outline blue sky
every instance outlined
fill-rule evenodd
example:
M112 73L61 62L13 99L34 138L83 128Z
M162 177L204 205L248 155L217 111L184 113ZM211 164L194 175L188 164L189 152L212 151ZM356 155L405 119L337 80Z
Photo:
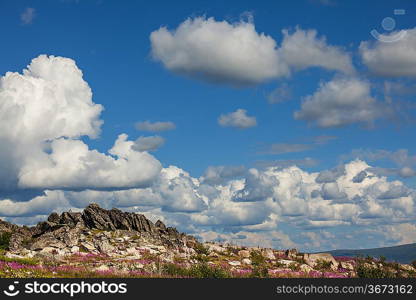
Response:
M387 244L416 241L416 236L412 232L415 222L415 171L416 167L414 110L416 47L413 37L415 1L342 1L332 0L278 1L186 1L131 1L83 0L5 1L0 2L0 25L3 29L0 68L1 77L7 72L21 72L38 56L43 54L72 59L83 74L83 78L92 90L92 102L104 106L101 114L87 120L84 125L96 118L104 121L100 128L95 128L96 138L80 129L78 133L54 132L39 142L47 144L62 137L79 141L105 155L123 132L139 147L150 151L153 166L160 162L162 167L177 166L200 184L207 180L207 167L220 166L233 175L215 174L225 182L234 179L236 185L243 184L242 192L247 198L243 202L257 208L259 213L254 216L237 216L230 212L229 219L238 218L242 223L230 227L210 204L210 196L200 191L191 196L180 194L170 195L169 203L154 204L148 213L167 220L187 231L216 238L233 238L234 233L247 232L245 242L254 243L267 238L259 233L264 231L248 227L278 221L274 231L279 237L275 246L305 244L310 236L301 235L304 230L315 233L314 240L325 239L326 233L372 230L379 225L391 226L393 232L409 230L406 236L382 239L379 244ZM269 182L260 175L254 175L255 188L249 186L249 168L267 172L265 166L288 167L295 165L315 178L320 172L350 163L357 158L367 163L373 177L405 185L408 192L393 199L405 207L403 213L388 211L397 218L394 223L406 228L400 231L386 220L393 217L386 212L370 218L359 219L368 212L362 206L355 217L327 218L332 225L310 227L310 219L295 220L281 212L285 210L281 202L278 209L249 198L256 195L266 202L270 196L263 185ZM16 186L4 187L2 216L23 223L29 223L42 218L46 211L31 212L32 198L9 197L30 191L42 196L47 191L67 193L148 188L170 179L141 178L129 178L128 182L107 185L81 184L73 180L51 184L41 184L21 176L27 168L16 165ZM243 29L248 44L259 42L244 53L238 47L228 54L225 43L234 37L226 36L228 30ZM135 124L145 122L172 122L176 127L172 130L149 132L138 130ZM369 32L374 29L390 37L402 30L409 30L406 38L396 43L385 43L375 40ZM131 205L122 206L132 210L144 210L149 199L130 198ZM395 32L386 31L381 23L388 16L396 21ZM344 245L340 242L306 246L316 249L359 245ZM58 206L56 198L45 207L57 210L77 206L72 203ZM161 136L165 144L160 144L152 138L148 147L138 137ZM179 209L174 197L189 199L187 209ZM9 211L7 205L16 202L27 206L20 211ZM297 48L285 48L283 29L287 31L287 46L291 40ZM262 34L275 43L275 48L261 39ZM209 29L210 23L215 26L221 23L224 30ZM343 197L332 196L323 200L335 202ZM394 15L394 9L404 9L405 15ZM241 59L242 66L231 64L234 58ZM337 182L337 193L342 194L342 182ZM33 70L34 77L50 76ZM194 226L187 227L180 221L195 222ZM308 44L301 36L312 34ZM214 35L213 39L202 36L203 32ZM110 206L117 202L112 200L101 205ZM352 188L346 186L346 193L353 195ZM340 97L332 102L334 90ZM281 187L284 179L276 175ZM366 241L368 247L380 245ZM184 29L182 37L178 33L182 25ZM250 78L251 82L241 82L242 78ZM19 140L13 147L23 147ZM351 170L365 170L354 165ZM202 202L191 202L201 196ZM164 27L170 38L162 34ZM178 62L184 55L188 60ZM221 115L228 121L220 122ZM236 122L237 115L244 119ZM278 201L276 194L271 201ZM385 209L390 206L382 201ZM311 106L303 106L309 100Z

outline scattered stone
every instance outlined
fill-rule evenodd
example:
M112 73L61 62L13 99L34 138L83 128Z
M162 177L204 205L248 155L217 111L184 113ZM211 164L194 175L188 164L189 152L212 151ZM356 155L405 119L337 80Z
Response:
M287 251L286 249L285 255L289 258L296 258L298 254L298 250L296 249L288 249Z
M415 268L412 266L408 264L402 264L400 267L401 269L407 271L411 271L411 272L415 271Z
M354 265L352 263L348 262L340 262L340 267L347 270L354 270Z
M46 221L38 223L35 227L22 227L0 220L0 233L5 232L10 233L9 251L4 254L8 257L14 259L34 257L42 263L43 259L73 266L87 265L92 270L105 272L109 270L123 273L137 270L161 274L163 263L173 263L189 268L196 264L200 264L202 260L207 264L215 266L229 265L229 270L245 273L250 272L256 267L252 265L251 255L253 251L259 251L265 259L263 267L267 268L270 274L282 274L294 272L297 274L308 273L312 271L322 271L317 266L320 261L329 262L328 267L336 274L347 277L353 277L357 275L354 260L337 262L330 253L302 254L295 249L289 249L285 251L254 247L246 247L209 242L203 244L207 250L206 254L202 254L203 258L197 255L197 245L202 244L193 237L179 232L174 228L168 227L160 220L154 224L143 215L130 212L123 212L117 209L106 210L95 204L91 204L81 212L64 212L60 215L56 213L51 213ZM363 265L368 268L381 268L404 277L412 277L415 271L412 265L399 264L399 270L374 261ZM295 263L297 272L292 271Z
M278 263L286 267L287 267L292 264L297 262L295 262L295 261L283 259L281 259L277 261Z
M246 250L240 250L239 252L238 250L238 255L241 257L246 258L250 258L250 251Z
M301 271L306 273L310 273L308 272L315 270L312 267L306 264L303 264L299 266L300 270Z
M216 244L208 243L207 245L208 249L210 252L215 251L219 253L222 253L226 251L226 248L225 248L221 246Z
M107 240L100 240L102 241L97 241L96 240L95 245L99 252L107 254L113 251L114 251L115 247L110 244Z
M92 252L96 250L96 249L92 243L88 242L82 242L79 247L81 251Z
M99 267L95 268L95 271L101 271L101 272L110 270L110 268L106 265L100 265Z
M262 255L267 259L271 260L275 260L276 258L273 252L273 250L269 249L265 249L262 251Z
M338 268L338 263L330 253L317 253L313 254L304 254L303 257L304 261L310 266L314 268L318 263L319 261L330 262L331 264L331 269L333 270L337 270Z

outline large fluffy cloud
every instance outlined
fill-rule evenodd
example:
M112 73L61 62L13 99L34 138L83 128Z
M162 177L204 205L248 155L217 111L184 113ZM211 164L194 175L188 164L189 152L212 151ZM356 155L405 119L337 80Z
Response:
M350 55L340 48L333 46L327 44L325 37L318 38L316 30L304 30L297 28L291 35L288 30L283 30L283 34L284 36L280 52L284 61L295 69L301 70L310 67L321 67L330 70L334 70L349 74L353 73L354 71Z
M385 103L378 101L371 96L370 82L354 78L336 78L328 82L322 83L315 93L304 98L300 110L294 113L295 119L304 120L319 127L327 128L330 127L339 127L355 123L360 123L366 125L371 125L378 118L384 117L390 113L390 109Z
M280 49L272 36L257 32L253 22L242 21L235 23L230 23L226 21L217 21L213 18L196 17L187 19L174 30L168 30L165 26L151 33L150 37L153 57L162 63L169 70L179 74L211 82L236 86L249 86L265 82L272 79L290 75L291 71L303 69L310 67L322 67L326 69L350 73L354 71L350 56L341 49L326 44L325 38L317 38L317 32L313 30L307 31L297 28L293 35L283 30L284 38Z
M152 53L155 59L159 60L170 70L185 75L200 78L212 82L225 83L235 85L245 85L256 84L288 73L287 66L281 63L277 53L276 42L269 36L257 33L253 23L241 21L232 25L226 21L216 21L212 18L197 17L193 19L188 19L178 26L177 30L169 31L165 26L151 33Z
M378 230L383 227L395 233L394 242L415 241L413 234L399 235L400 228L409 229L413 228L416 214L415 205L416 192L397 180L390 181L385 177L371 172L371 166L361 160L355 160L326 172L307 172L295 166L285 167L270 167L263 170L255 169L232 171L230 177L215 181L206 180L205 176L198 179L181 169L173 166L163 169L151 187L111 191L50 191L27 202L15 202L9 199L0 201L0 215L10 218L31 217L47 214L51 210L59 211L70 208L80 209L91 202L96 202L105 207L122 207L128 210L141 212L155 219L159 218L183 230L205 238L220 239L247 244L255 241L257 245L267 245L275 247L284 247L298 243L316 249L349 245L355 247L362 245L375 246L360 238L364 230L373 230L371 236L378 237L381 246L394 238L385 236ZM337 174L330 180L323 180L325 173ZM368 175L356 181L357 175L364 172ZM321 239L314 244L309 239L314 236ZM298 234L311 230L317 234Z
M161 169L160 163L148 153L136 151L132 148L134 142L128 141L126 135L120 135L109 155L90 149L80 138L84 136L94 138L99 135L101 122L99 118L103 106L93 103L91 89L83 79L82 72L71 59L60 57L41 55L33 60L22 74L9 72L0 78L0 160L3 167L0 173L0 188L5 191L20 188L32 188L36 189L53 188L75 189L84 188L113 188L141 186L148 185L157 176Z
M401 76L416 77L416 28L398 32L393 32L388 35L380 38L389 40L394 39L394 42L386 42L382 40L376 41L366 41L361 43L359 48L362 59L365 65L374 73L378 75L396 77Z
M407 149L400 149L396 151L380 150L375 150L355 149L348 155L344 155L342 159L347 160L351 158L351 157L355 157L371 161L386 160L391 161L397 167L391 168L387 168L375 167L369 168L372 172L382 176L392 176L396 175L404 178L416 176L416 155L411 155Z

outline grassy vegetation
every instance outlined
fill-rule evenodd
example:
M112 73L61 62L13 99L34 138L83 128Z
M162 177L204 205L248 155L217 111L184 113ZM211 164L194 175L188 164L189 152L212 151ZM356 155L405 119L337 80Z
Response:
M253 269L250 277L260 278L264 278L269 277L268 266L267 266L265 257L263 256L261 252L256 250L257 251L251 251L250 254L250 258L252 262Z
M263 256L261 252L256 250L257 251L251 251L250 256L251 261L253 266L259 266L264 265L266 261L264 256Z
M208 248L206 247L201 243L197 243L194 248L198 255L199 254L204 255L208 255L210 252Z
M38 265L40 261L34 258L10 258L0 254L0 261L3 262L15 262L24 265Z
M328 271L332 269L331 268L332 262L330 261L321 260L317 260L317 263L315 267L316 270L324 271Z
M177 264L171 263L167 263L162 266L162 275L170 277L179 277L202 278L228 278L232 277L230 273L224 269L214 266L210 266L206 263L202 263L194 265L188 268Z
M0 234L0 249L3 250L8 250L10 244L10 240L12 233L8 232L3 232L1 233Z

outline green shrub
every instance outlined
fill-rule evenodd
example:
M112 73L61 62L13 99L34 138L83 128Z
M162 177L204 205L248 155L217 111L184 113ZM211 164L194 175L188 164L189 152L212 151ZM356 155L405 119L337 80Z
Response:
M227 246L227 248L226 248L228 253L231 255L238 255L239 249L231 246Z
M265 278L269 277L268 268L265 266L259 265L261 266L255 266L253 269L251 275L250 273L250 277L257 278Z
M1 233L0 234L0 249L3 250L8 250L12 233L10 232L3 232Z
M167 263L169 264L164 264L162 268L162 274L179 277L187 277L188 275L188 270L185 268L173 263Z
M253 266L261 266L265 264L265 259L261 252L256 250L257 251L251 251L250 256L251 261Z
M300 264L306 264L306 262L304 258L302 257L304 256L297 256L297 257L293 259L295 261L299 263Z
M211 267L204 263L200 264L194 265L189 269L188 274L188 276L194 278L228 278L232 276L225 270L221 268L217 267Z
M199 254L203 254L208 255L209 253L209 249L206 247L201 243L196 243L195 247L194 245L194 250Z
M357 267L357 276L360 278L392 278L396 277L394 273L389 270L384 268L376 267L364 264L365 263L359 263Z
M198 255L193 255L191 258L196 260L200 262L207 262L209 261L209 257L205 255L201 254L196 254Z
M194 265L189 268L187 268L174 264L170 263L166 264L162 267L162 274L178 277L202 278L228 278L232 276L225 270L219 267L210 266L205 263L202 263Z
M330 261L321 260L317 260L317 265L316 263L315 269L322 271L327 271L331 269L332 262Z
M290 270L291 269L293 271L299 271L300 269L300 265L298 263L294 262L292 263L288 266Z
M39 263L40 262L36 259L32 258L10 258L3 255L0 255L0 261L9 262L16 262L23 265L38 265Z

